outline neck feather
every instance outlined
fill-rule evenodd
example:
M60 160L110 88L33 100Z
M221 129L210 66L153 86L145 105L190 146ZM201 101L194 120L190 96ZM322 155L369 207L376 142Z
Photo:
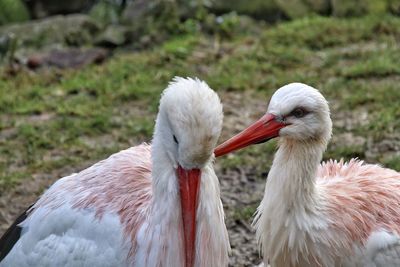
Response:
M160 201L160 203L166 202L164 198L172 196L177 196L178 192L178 184L177 179L172 179L176 175L175 171L177 167L177 163L173 159L175 158L167 152L171 150L167 146L168 144L163 140L163 136L170 134L172 137L172 133L167 132L170 127L165 112L160 111L157 117L156 122L152 144L151 158L152 162L152 185L154 194L153 194L155 202Z
M268 176L264 197L258 210L254 221L257 231L256 235L262 247L262 251L264 256L264 260L269 260L276 263L281 257L295 263L298 259L298 252L304 250L306 240L303 231L306 231L315 224L320 224L319 218L319 214L322 203L315 185L316 174L323 152L326 147L326 142L320 141L316 141L304 143L283 138L280 142L279 148L275 156L274 161ZM284 256L283 253L289 249L293 252Z
M272 190L282 198L282 203L288 205L288 208L307 205L308 203L313 204L315 189L315 181L317 169L322 158L323 153L326 147L325 143L321 141L315 140L308 142L302 142L285 139L281 140L281 141L268 177L266 191Z
M152 243L152 239L146 238L143 254L147 256L146 252L150 249L154 250L157 246L157 253L164 253L158 258L153 256L153 259L162 259L164 262L155 262L151 259L148 259L148 263L154 263L145 266L158 266L160 265L180 267L184 259L183 250L183 238L178 181L176 177L176 170L177 164L169 154L162 140L160 127L156 126L155 132L152 144L152 177L153 201L149 211L152 215L148 216L147 229L147 237L151 237L153 235L166 237L156 243ZM222 204L220 198L219 184L213 169L211 161L201 169L202 176L201 176L197 215L196 252L195 266L226 266L228 263L229 242L224 222L224 216ZM157 229L157 233L151 233Z

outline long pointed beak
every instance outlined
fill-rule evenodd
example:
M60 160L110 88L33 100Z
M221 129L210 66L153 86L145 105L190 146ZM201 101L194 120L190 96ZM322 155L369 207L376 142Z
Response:
M264 142L276 137L279 135L279 130L286 126L286 124L276 120L276 116L272 114L267 113L257 121L241 132L223 143L216 148L214 152L216 157L218 157L253 144Z
M179 182L180 193L181 203L181 210L182 214L184 235L185 255L185 267L193 267L195 259L196 225L196 218L198 202L199 188L201 176L201 171L198 169L194 169L188 170L184 169L180 166L178 166L177 171Z

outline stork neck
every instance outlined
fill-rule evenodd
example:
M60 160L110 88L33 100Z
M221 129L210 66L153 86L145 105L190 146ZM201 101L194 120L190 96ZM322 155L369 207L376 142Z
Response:
M177 179L170 179L176 175L176 167L173 162L171 162L170 158L164 148L162 144L155 138L153 139L151 156L152 158L152 177L153 197L153 201L160 201L161 203L165 201L164 198L172 199L169 197L172 196L177 197L178 193L177 189L178 185Z
M167 146L170 144L163 142L163 136L168 135L173 135L167 131L170 127L170 126L165 112L160 111L157 117L153 135L151 156L152 162L152 183L154 194L153 202L158 200L163 196L167 197L168 192L169 194L173 193L167 190L174 187L177 195L177 183L176 179L169 179L165 177L170 177L175 176L175 169L177 168L177 164L170 159L174 157L168 156L168 150Z
M324 142L315 141L309 142L302 142L285 139L280 141L279 148L275 156L268 178L266 189L268 191L282 200L283 204L288 206L288 208L295 207L303 207L309 204L313 205L315 200L316 190L315 186L316 172L326 146Z

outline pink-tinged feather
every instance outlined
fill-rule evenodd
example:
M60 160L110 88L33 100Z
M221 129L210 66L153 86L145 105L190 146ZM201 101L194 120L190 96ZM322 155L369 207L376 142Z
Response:
M318 170L317 177L317 183L325 189L327 200L327 205L328 213L336 230L346 234L349 250L356 241L364 246L372 232L383 229L393 233L400 234L400 173L389 169L383 168L377 165L365 164L361 161L353 159L348 163L332 161L322 164Z
M143 229L143 235L146 239L146 244L141 244L141 253L145 252L144 262L152 261L151 266L166 266L164 261L172 250L179 252L173 260L177 262L184 262L184 256L178 251L183 251L182 218L171 221L165 221L165 232L161 235L155 234L153 225L148 224L153 222L160 223L152 220L155 209L154 188L151 161L152 163L151 149L150 145L142 144L119 152L76 174L63 178L53 185L39 200L31 209L47 206L50 210L57 209L67 202L74 208L78 210L92 210L100 221L106 213L118 214L123 227L124 237L129 246L128 261L135 266L139 249L138 237L139 231ZM227 266L229 243L223 220L224 216L220 200L216 201L212 198L219 195L219 188L215 187L213 191L203 190L200 202L207 206L201 208L198 221L202 225L201 229L197 229L197 234L201 237L196 243L196 266ZM218 180L213 178L213 174L205 170L204 183L208 186L218 186ZM157 245L157 263L154 265L155 259L150 256L155 249ZM209 216L210 212L217 216ZM163 206L163 213L167 207ZM176 214L180 214L180 208Z
M100 220L105 212L110 212L119 214L126 238L132 242L129 255L134 256L136 247L136 235L146 216L152 199L151 160L150 145L143 144L138 146L127 149L113 155L107 159L99 162L77 174L71 176L64 180L56 190L50 190L34 205L33 209L46 205L54 209L62 205L66 199L70 200L72 206L77 209L94 209L97 218ZM72 197L63 197L68 195Z

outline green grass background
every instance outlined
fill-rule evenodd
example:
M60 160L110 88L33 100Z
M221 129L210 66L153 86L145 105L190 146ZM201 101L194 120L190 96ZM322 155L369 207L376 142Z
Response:
M350 19L330 18L316 16L273 25L255 24L228 38L195 32L175 37L152 49L138 52L120 51L102 65L93 65L74 70L43 69L36 72L23 71L14 76L9 75L2 69L0 74L0 192L5 190L37 174L49 173L65 166L82 166L87 162L93 162L106 157L112 153L143 141L150 141L160 93L173 76L196 76L205 80L223 97L226 92L241 92L252 90L266 102L278 87L293 81L304 82L318 88L339 111L356 111L361 109L368 112L368 120L360 127L351 130L335 127L335 135L348 131L376 142L393 135L400 136L400 18L389 15L377 15ZM219 160L223 169L245 164L260 173L268 168L276 145L272 143L256 146ZM344 143L328 149L326 156L336 158L365 157L365 148ZM374 159L389 167L400 170L400 156L377 155Z

